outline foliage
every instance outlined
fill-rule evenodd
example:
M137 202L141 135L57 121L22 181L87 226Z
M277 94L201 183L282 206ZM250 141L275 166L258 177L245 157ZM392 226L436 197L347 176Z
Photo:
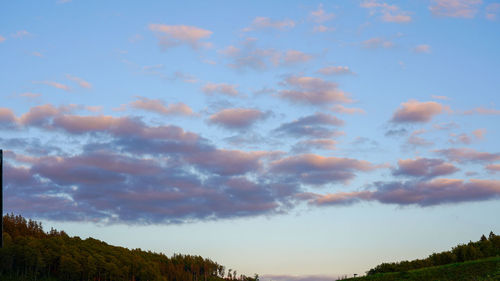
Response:
M368 271L366 275L373 275L378 273L399 272L403 272L428 267L437 266L486 258L491 257L500 256L500 236L496 235L491 231L487 239L483 234L479 241L456 246L452 250L439 253L434 253L425 259L418 259L411 261L404 261L392 263L383 263Z
M252 278L241 275L237 278L236 274L225 276L225 267L211 260L197 256L177 254L169 258L165 255L137 249L130 250L126 248L108 245L104 242L91 238L83 240L78 237L69 237L65 232L52 229L48 232L44 232L41 223L10 214L3 217L4 229L4 248L0 249L0 280L26 280L57 281L61 280L74 281L92 280L105 281L117 280L146 281L214 281L231 280L258 281L258 275Z
M351 281L394 281L398 280L419 281L437 280L444 281L473 281L489 281L500 280L500 257L492 257L484 259L456 263L438 266L422 268L415 270L397 272L383 273L379 273L362 277L345 279Z

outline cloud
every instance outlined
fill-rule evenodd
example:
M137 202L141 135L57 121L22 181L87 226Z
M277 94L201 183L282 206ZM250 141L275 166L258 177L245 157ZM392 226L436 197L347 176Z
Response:
M348 103L353 101L348 94L338 89L338 85L335 83L326 81L320 78L308 77L290 76L280 83L287 88L279 92L279 96L290 101L312 105L325 105L333 103Z
M44 105L36 106L31 108L28 112L20 116L19 123L24 126L32 126L48 128L50 127L50 122L52 118L58 115L72 111L71 108L66 106L58 107L58 108L50 104L46 104Z
M328 66L320 69L316 72L323 74L324 75L339 75L350 74L354 74L356 73L352 72L348 66Z
M468 115L476 114L483 115L500 115L500 110L499 110L492 108L491 108L478 107L471 110L464 111L463 114Z
M500 164L490 164L485 167L489 172L495 173L500 172Z
M14 34L11 36L18 39L21 39L27 36L31 35L31 33L25 30L19 30L21 31L18 31Z
M433 99L444 100L450 100L450 98L446 96L433 95L431 96Z
M270 29L283 30L290 29L294 27L295 27L295 22L292 20L287 19L280 21L275 21L267 17L256 17L252 22L252 24L248 27L243 29L244 32L247 32L255 30L264 29Z
M4 42L6 39L6 38L0 35L0 43Z
M332 20L335 16L335 14L326 12L323 8L323 4L319 4L318 9L310 12L310 16L314 22L321 23Z
M334 112L340 113L343 114L364 114L366 113L365 110L364 110L360 108L352 108L346 107L342 105L335 105L330 109Z
M310 139L312 140L307 140L301 141L297 143L292 147L292 151L295 153L301 153L308 152L315 149L320 150L335 150L336 148L336 144L339 143L335 140L329 139Z
M321 113L316 113L316 114L303 117L288 123L284 123L273 131L281 135L285 135L295 137L329 138L338 135L336 127L341 126L345 123L341 120L332 115Z
M460 170L452 164L440 159L424 158L418 158L416 159L406 159L398 160L398 168L392 171L393 175L400 176L407 176L421 178L425 178L429 179L434 177L447 175L452 174Z
M418 45L412 50L416 53L420 53L420 54L424 53L429 54L427 53L431 53L431 47L429 45L425 44L420 44L422 45Z
M367 161L348 158L326 157L314 154L300 154L302 155L292 156L271 162L270 171L278 176L285 176L291 181L299 181L306 184L317 185L321 185L331 183L345 183L354 178L356 172L366 172L377 168L376 166Z
M64 84L52 81L36 81L32 83L39 84L43 84L59 89L66 91L71 91L71 88L68 86Z
M410 22L412 19L409 12L403 11L396 5L390 5L384 2L380 2L375 0L366 0L361 3L360 6L369 10L371 15L376 15L374 14L380 15L380 19L385 22L389 22L404 23Z
M215 94L221 94L229 96L239 96L239 92L236 88L239 86L223 83L207 83L202 87L202 91L206 94L210 94L208 95Z
M464 162L479 162L477 163L486 162L492 162L500 160L500 153L496 153L480 152L470 148L452 148L448 149L436 150L435 152L448 158L449 160L461 163Z
M316 25L318 26L314 26L313 31L314 32L324 33L325 32L335 31L336 29L334 27L330 27L323 25Z
M324 194L306 194L301 197L308 200L309 204L320 206L352 204L356 202L365 201L377 201L384 204L411 205L418 205L424 207L445 204L492 200L500 197L500 181L472 179L467 182L460 179L452 179L441 178L428 181L385 182L379 182L375 183L376 190L372 191L364 191L344 193Z
M294 50L290 50L286 51L283 58L283 62L284 64L288 64L301 63L306 62L312 59L312 56L308 54L304 53L300 51Z
M465 18L471 18L475 17L479 7L482 3L482 0L433 0L433 5L429 6L429 10L435 15L444 17Z
M0 128L8 128L12 129L16 127L17 119L14 113L11 109L7 108L0 107Z
M150 24L149 29L154 32L157 36L159 40L159 44L162 49L165 50L169 48L181 45L187 45L195 49L202 47L208 47L212 45L208 42L201 40L208 38L212 35L212 31L192 26L180 25L172 25L154 24Z
M248 38L240 43L240 47L229 46L218 52L230 59L228 66L235 69L242 70L248 69L259 70L263 70L271 67L292 66L301 63L309 62L314 56L297 50L293 50L281 51L270 48L265 49L257 47L256 43L257 39L253 38Z
M392 41L383 39L384 38L377 37L375 38L371 38L366 40L361 43L363 47L364 48L369 49L386 48L390 48L394 46L394 44Z
M138 99L130 103L131 107L148 111L158 113L164 115L184 115L189 116L194 114L193 110L190 107L183 103L178 103L166 105L164 101L157 99L149 99L145 97L137 97Z
M409 100L408 102L402 103L400 107L393 115L391 121L397 123L422 123L431 121L433 117L441 113L448 108L439 103L431 101L427 102L420 102L416 100Z
M223 127L229 129L235 129L239 130L243 129L247 129L253 125L258 121L267 118L268 114L256 109L240 108L228 108L220 111L214 114L209 117L209 122Z
M88 89L92 88L92 84L86 81L81 78L67 74L66 77L68 79L77 83L80 87Z
M500 3L490 3L486 8L485 17L489 20L493 21L497 20L499 12L500 12Z
M475 140L479 140L483 139L486 133L486 129L476 129L469 135L465 133L460 134L456 135L457 134L453 134L449 135L453 138L449 139L450 143L457 144L457 143L462 144L470 144Z

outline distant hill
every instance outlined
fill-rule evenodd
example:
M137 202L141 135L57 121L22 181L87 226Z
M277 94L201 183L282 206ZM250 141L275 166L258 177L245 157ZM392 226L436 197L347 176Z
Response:
M418 259L411 261L405 261L389 263L383 263L368 271L367 276L355 278L343 279L344 280L375 281L392 280L448 280L452 281L461 280L500 280L500 237L491 231L487 239L483 234L479 241L458 245L451 250L439 253L434 253L424 259Z
M4 227L4 248L0 249L0 280L5 281L15 280L60 281L112 281L122 280L139 281L212 281L234 280L257 281L259 277L236 276L238 272L230 270L226 273L225 267L209 259L198 256L184 255L177 254L171 257L160 254L138 249L130 250L126 248L109 245L104 242L91 238L83 240L78 237L69 237L65 232L52 229L48 232L43 231L41 223L11 214L3 217Z

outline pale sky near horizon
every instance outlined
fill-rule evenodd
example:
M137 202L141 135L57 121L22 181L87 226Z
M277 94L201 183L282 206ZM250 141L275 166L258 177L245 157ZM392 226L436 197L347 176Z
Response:
M492 232L500 233L500 131L500 1L475 0L345 1L147 1L50 1L5 1L0 4L0 97L0 146L4 151L4 212L21 214L83 238L91 236L111 244L160 252L203 255L243 274L265 276L264 280L324 281L345 274L362 273L382 262L420 258Z

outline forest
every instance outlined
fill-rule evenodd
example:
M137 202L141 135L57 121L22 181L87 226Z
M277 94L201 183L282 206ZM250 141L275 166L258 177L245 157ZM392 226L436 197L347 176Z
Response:
M371 269L367 273L367 275L373 275L378 273L401 272L423 268L477 260L490 257L500 256L500 236L490 232L488 238L482 235L479 241L474 242L470 241L469 243L455 246L451 250L438 253L434 253L424 259L418 259L410 261L405 261L390 263L383 263Z
M119 280L142 281L215 281L231 280L254 281L260 280L257 274L253 278L237 274L236 270L229 269L209 259L198 256L176 254L171 257L162 254L136 249L131 250L126 248L109 245L105 242L90 238L83 240L78 237L69 237L65 232L52 229L47 232L43 231L42 223L25 218L20 215L8 214L3 217L3 227L4 247L0 249L0 280L75 281L112 281Z

